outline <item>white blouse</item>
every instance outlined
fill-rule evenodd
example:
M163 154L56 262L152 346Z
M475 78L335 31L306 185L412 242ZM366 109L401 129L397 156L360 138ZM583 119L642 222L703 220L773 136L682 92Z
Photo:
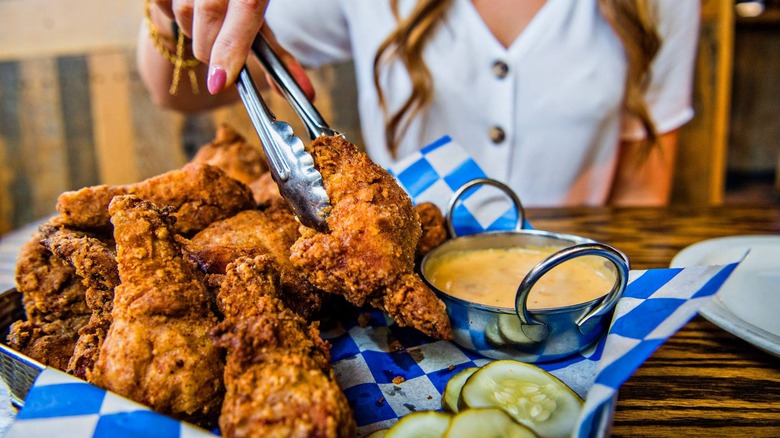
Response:
M433 77L435 93L428 117L416 119L401 143L398 156L402 157L448 134L470 154L489 176L511 185L526 206L601 205L607 201L615 172L620 139L634 139L644 134L635 122L623 117L622 104L627 64L621 43L597 9L597 0L549 0L508 49L502 46L489 30L470 0L455 0L443 26L426 47L424 57ZM271 0L266 17L279 40L302 64L314 67L332 62L353 60L356 72L361 127L367 152L374 161L387 168L393 161L384 141L384 122L373 81L373 60L378 47L396 25L388 0ZM699 0L655 0L663 46L652 66L652 81L645 96L660 134L676 129L694 117L691 102L692 74L698 37ZM397 63L383 73L381 80L391 110L400 107L410 92L410 83L404 67ZM409 12L417 0L401 0L401 13Z

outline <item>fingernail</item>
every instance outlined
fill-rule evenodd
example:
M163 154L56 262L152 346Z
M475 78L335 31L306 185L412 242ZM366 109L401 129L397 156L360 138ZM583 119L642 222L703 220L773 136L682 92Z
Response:
M207 82L207 86L210 94L214 95L223 90L225 86L226 80L226 71L222 67L218 66L211 66L209 72Z

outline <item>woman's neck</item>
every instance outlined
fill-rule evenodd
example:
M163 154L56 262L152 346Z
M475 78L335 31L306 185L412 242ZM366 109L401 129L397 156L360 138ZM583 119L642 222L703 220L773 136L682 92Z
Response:
M487 26L496 38L503 46L508 48L523 31L546 2L546 0L472 0L473 5Z

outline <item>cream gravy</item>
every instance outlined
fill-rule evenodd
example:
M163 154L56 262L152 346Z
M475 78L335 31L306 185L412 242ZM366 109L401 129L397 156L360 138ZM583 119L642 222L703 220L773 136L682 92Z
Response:
M560 248L554 247L529 247L521 248L483 249L452 251L430 261L426 271L426 277L436 288L452 296L471 302L497 307L514 308L517 289L523 278L535 265ZM529 295L527 307L531 309L555 308L583 303L605 295L611 288L615 280L614 275L605 267L603 258L592 256L574 258L560 264L544 275L533 287Z

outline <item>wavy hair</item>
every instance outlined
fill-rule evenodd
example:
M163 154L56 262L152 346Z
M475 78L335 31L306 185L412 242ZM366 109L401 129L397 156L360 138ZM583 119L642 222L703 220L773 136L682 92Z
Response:
M398 6L400 0L390 0L392 10L398 25L380 45L374 59L374 83L378 93L379 103L385 115L385 130L386 144L393 157L396 157L400 141L407 131L412 120L427 110L433 98L433 78L423 59L423 51L426 44L433 36L443 21L454 0L418 0L410 14L401 18ZM662 43L655 25L654 16L648 0L598 0L598 7L603 17L610 25L622 43L628 64L624 98L624 108L640 121L646 132L645 144L648 151L656 143L658 134L644 98L644 93L650 78L650 66ZM391 114L388 109L386 97L380 85L381 69L395 60L400 60L408 72L411 82L412 92L400 108Z

